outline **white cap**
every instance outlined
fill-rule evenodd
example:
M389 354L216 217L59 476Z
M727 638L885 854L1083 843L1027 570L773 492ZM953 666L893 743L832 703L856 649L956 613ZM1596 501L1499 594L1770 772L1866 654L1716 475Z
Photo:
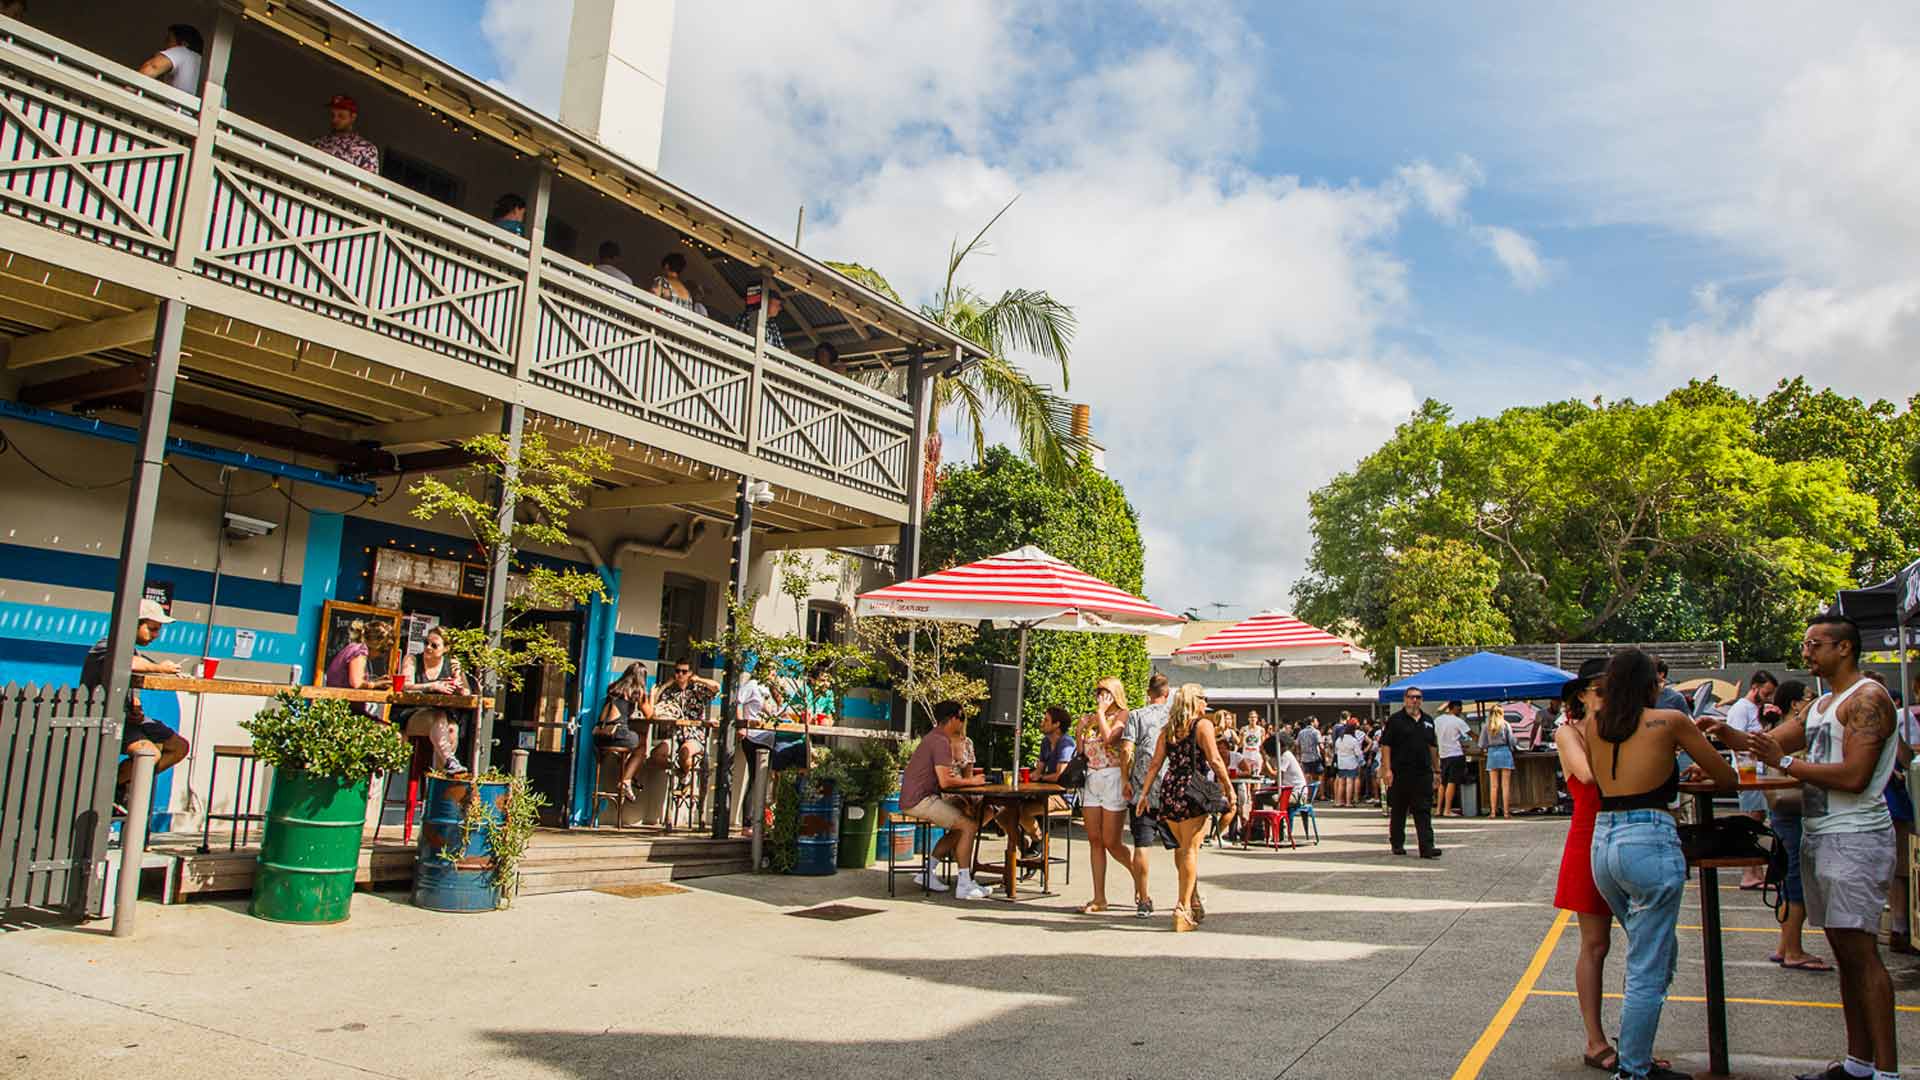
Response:
M143 598L140 606L139 621L152 622L163 625L175 621L173 617L167 614L158 601L150 598Z

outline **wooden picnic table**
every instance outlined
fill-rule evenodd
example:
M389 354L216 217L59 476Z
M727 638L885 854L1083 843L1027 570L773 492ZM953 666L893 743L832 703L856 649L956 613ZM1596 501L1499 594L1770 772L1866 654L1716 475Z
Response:
M172 675L143 674L134 676L134 685L140 689L222 695L272 697L290 690L307 699L335 699L406 706L429 706L455 710L466 710L490 707L494 700L484 696L401 691L304 686L290 686L279 683Z
M983 822L990 816L986 810L997 803L1020 806L1037 801L1044 803L1048 798L1066 794L1068 789L1057 784L1041 781L943 787L942 794L977 798L981 800L978 820ZM1017 884L1022 862L1018 849L1019 831L1017 826L1008 831L1005 858L1001 863L977 863L974 868L976 872L983 870L1000 873L1007 900L1018 900ZM1045 850L1034 860L1028 860L1028 864L1040 867L1042 874L1041 895L1052 895L1050 885L1050 858Z
M1765 864L1766 860L1751 858L1711 858L1698 860L1692 864L1699 871L1707 1009L1710 1068L1708 1076L1723 1077L1730 1074L1718 876L1720 869L1740 869ZM1778 790L1798 788L1801 781L1783 777L1742 780L1733 788L1722 788L1705 781L1682 782L1679 789L1695 797L1695 823L1706 824L1713 820L1713 802L1716 795L1735 790Z

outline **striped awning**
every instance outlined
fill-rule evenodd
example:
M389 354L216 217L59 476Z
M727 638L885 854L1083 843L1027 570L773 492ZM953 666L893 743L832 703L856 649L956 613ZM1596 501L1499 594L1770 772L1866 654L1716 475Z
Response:
M1185 620L1078 569L1035 547L1030 546L862 594L856 598L856 614L968 622L988 620L999 626L1103 633L1176 635Z
M1176 650L1172 656L1182 663L1248 666L1276 662L1326 662L1353 658L1360 652L1349 642L1287 614L1268 610L1227 627L1205 638Z

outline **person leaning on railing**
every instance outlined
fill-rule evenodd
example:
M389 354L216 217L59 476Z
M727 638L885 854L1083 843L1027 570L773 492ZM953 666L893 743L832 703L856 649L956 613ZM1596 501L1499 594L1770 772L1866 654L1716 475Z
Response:
M202 36L196 28L188 24L175 24L167 27L162 47L138 68L140 74L163 82L177 90L196 95L200 92L204 47Z

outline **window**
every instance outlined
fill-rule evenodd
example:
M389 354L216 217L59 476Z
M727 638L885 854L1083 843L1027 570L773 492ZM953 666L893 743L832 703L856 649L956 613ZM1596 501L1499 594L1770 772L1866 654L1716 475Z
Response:
M815 643L842 643L845 639L846 615L845 608L838 603L816 600L809 603L807 611L807 624L806 631L808 640Z
M463 186L456 176L389 146L383 149L381 161L381 175L423 195L451 206L459 206Z
M705 613L707 605L707 582L672 574L666 576L662 592L659 637L659 656L662 674L669 673L674 663L684 659L699 664L693 653L692 641L705 636Z

